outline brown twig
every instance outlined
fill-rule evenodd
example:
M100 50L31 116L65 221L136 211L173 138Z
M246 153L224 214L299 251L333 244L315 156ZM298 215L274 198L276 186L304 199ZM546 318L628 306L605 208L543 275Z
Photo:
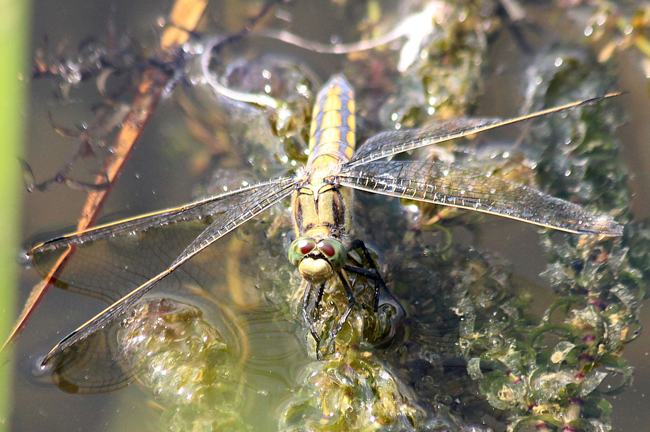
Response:
M78 231L87 229L95 224L103 205L130 157L157 105L163 92L173 75L168 72L153 64L144 71L137 93L133 101L130 113L126 117L112 149L113 151L103 164L102 174L98 176L97 182L108 182L107 186L104 190L90 192L77 226ZM189 33L196 28L209 0L177 0L170 14L170 24L161 35L161 47L166 57L173 58L175 49L185 43L189 37ZM2 349L15 340L44 298L77 249L73 246L63 253L44 280L33 288L27 301L8 339Z

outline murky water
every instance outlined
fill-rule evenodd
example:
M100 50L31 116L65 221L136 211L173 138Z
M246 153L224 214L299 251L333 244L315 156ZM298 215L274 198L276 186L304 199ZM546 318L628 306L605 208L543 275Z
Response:
M313 391L306 377L310 370L324 382L334 381L326 368L312 357L304 327L294 319L291 291L298 286L297 278L285 257L286 237L268 235L271 223L278 220L277 232L289 232L284 206L279 208L197 261L169 290L178 302L166 316L189 314L194 329L215 327L220 335L195 337L213 342L210 350L202 352L207 366L217 357L230 367L221 377L194 356L181 359L198 375L213 373L212 384L223 378L223 392L205 391L214 407L241 398L220 411L223 424L247 424L254 430L277 430L284 412L293 407L283 424L296 427L298 417L310 413L306 400ZM426 326L434 342L409 345L406 354L384 353L387 360L404 359L404 369L422 374L411 383L425 412L437 412L440 430L465 427L458 413L500 431L505 427L494 410L478 414L488 403L463 399L467 376L451 380L442 323L454 313L429 304L432 298L448 299L462 292L463 277L447 278L451 266L468 280L481 274L493 286L519 287L532 297L530 312L539 316L557 297L547 280L539 275L548 267L537 228L493 217L464 217L450 226L456 258L450 257L440 233L416 234L417 214L406 214L396 200L360 195L357 200L357 234L378 253L392 291ZM229 74L233 85L250 85L267 68L282 83L304 76L316 88L333 73L346 71L357 92L362 137L393 126L397 117L406 127L427 119L426 106L444 115L458 115L474 97L479 115L513 117L526 101L526 67L536 65L540 77L570 60L591 67L588 48L551 43L580 42L583 28L575 26L572 14L540 9L533 15L543 31L522 31L537 56L529 55L507 27L483 40L465 40L454 58L442 57L440 68L452 67L446 75L427 69L438 81L428 83L429 92L445 86L436 97L447 102L424 101L419 78L396 79L396 51L379 52L355 59L310 52L256 37L231 47L220 71ZM299 137L284 144L272 136L265 112L211 101L211 93L188 81L162 102L103 212L114 219L185 203L205 190L208 177L218 178L218 183L262 180L291 169L287 148L301 145ZM155 398L151 388L169 388L152 375L143 377L142 382L112 392L89 395L67 394L35 371L36 364L64 336L104 307L100 301L54 289L28 326L17 346L12 430L163 431L176 417L198 415L160 390ZM144 1L114 2L34 2L33 46L52 54L71 55L88 38L103 42L111 39L108 21L113 21L121 43L151 47L158 30L155 24L167 6ZM32 81L29 122L30 146L26 156L39 180L59 170L77 141L57 135L46 118L49 110L55 123L72 129L77 122L90 122L92 105L104 100L93 84L70 89L70 102L56 101L54 80L41 79ZM648 217L648 166L648 83L639 65L642 55L632 50L616 55L609 72L619 80L616 88L630 92L615 102L628 117L628 124L620 128L621 158L635 176L630 181L635 221ZM334 35L344 42L358 39L357 22L367 14L367 5L337 6L324 1L316 7L299 4L280 8L273 23L305 38L328 43ZM624 349L623 356L636 370L633 386L611 397L613 430L632 432L645 430L650 418L646 393L650 383L650 338L644 332ZM85 198L84 193L60 186L47 193L25 194L24 237L73 226ZM227 31L239 30L250 5L226 1L209 7L211 27ZM607 73L585 73L578 98L600 93L609 78ZM459 153L459 162L481 167L480 156L503 156L503 146L482 144L480 151ZM39 279L35 271L26 269L21 280L21 299ZM492 139L509 147L522 130L514 128ZM521 153L532 161L544 160L545 148L532 146ZM210 285L210 299L184 289L183 285ZM91 159L81 163L75 171L80 177L99 168ZM423 362L444 362L447 373L424 370ZM517 181L529 181L532 175L515 162ZM557 193L566 193L558 181L541 179ZM307 99L291 95L287 84L283 94L300 106ZM215 350L216 340L230 342L230 350ZM641 325L650 324L647 311L640 309ZM345 379L362 381L348 370L340 373ZM572 192L581 197L592 192L577 186ZM496 162L480 168L508 170ZM393 9L384 4L384 9L400 15L406 6ZM615 378L602 382L603 388L618 384ZM434 310L441 319L423 319ZM596 198L610 204L613 199L596 194ZM245 245L252 244L260 248L252 254ZM469 281L467 296L489 293L472 293ZM136 357L138 347L130 346L130 351ZM364 368L380 367L369 361ZM544 138L545 130L532 132ZM458 331L458 324L444 324Z

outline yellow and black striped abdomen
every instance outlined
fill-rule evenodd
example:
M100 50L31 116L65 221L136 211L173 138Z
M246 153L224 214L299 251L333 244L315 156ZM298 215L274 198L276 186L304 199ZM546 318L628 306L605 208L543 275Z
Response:
M314 106L310 134L310 141L309 145L310 153L307 165L314 166L349 161L354 153L355 143L355 106L353 89L342 75L335 75L330 80L319 92Z

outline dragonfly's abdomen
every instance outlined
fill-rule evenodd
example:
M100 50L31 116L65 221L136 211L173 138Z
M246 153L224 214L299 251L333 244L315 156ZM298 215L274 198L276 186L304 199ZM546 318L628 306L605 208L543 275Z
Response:
M311 125L309 146L310 152L307 167L319 168L335 163L344 163L350 160L354 152L355 144L355 106L353 89L342 75L335 75L329 81L319 92L314 106Z
M294 195L293 206L296 236L307 236L318 240L330 237L338 238L348 233L351 226L351 190L326 183L324 178L334 173L340 165L350 160L354 152L355 138L354 90L342 75L334 75L319 92L314 106L310 137L310 154L305 172L308 173L307 181Z

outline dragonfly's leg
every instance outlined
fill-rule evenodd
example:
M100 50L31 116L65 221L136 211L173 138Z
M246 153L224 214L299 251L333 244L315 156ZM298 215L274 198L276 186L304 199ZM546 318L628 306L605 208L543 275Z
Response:
M354 273L359 274L365 277L375 280L373 308L374 312L378 312L379 298L379 293L382 286L383 286L387 293L388 290L381 277L376 273L372 271L361 268L348 265L344 265L344 270Z
M376 281L374 291L374 301L373 310L377 313L379 304L379 294L382 287L384 288L385 292L390 293L376 265L376 264L369 251L362 240L356 239L350 244L349 250L360 249L362 252L364 259L373 272L369 272L368 270L345 266L345 269L371 278ZM358 270L366 270L363 272Z
M322 353L320 349L320 342L321 340L318 334L313 322L309 323L312 335L316 342L316 346L317 360L322 360ZM314 305L314 309L319 310L321 301L324 293L325 287L325 283L319 284L319 286Z
M311 282L307 286L303 295L302 304L302 312L304 320L308 325L311 334L318 346L320 340L313 318L312 320L312 315L308 309L309 307L309 300L311 297L311 293L313 286ZM319 305L323 295L325 285L324 283L319 285L319 287L314 305L312 311L319 308Z
M345 289L348 300L348 307L339 321L335 330L331 333L331 337L335 338L339 331L340 331L347 320L354 306L356 301L352 290L348 282L346 277L339 270L338 274L341 281Z
M302 313L304 321L308 324L312 336L318 345L320 339L314 328L312 318L311 320L311 315L308 310L309 301L311 297L312 285L311 283L308 283L304 291L302 301Z
M378 311L379 301L379 293L382 288L387 295L392 299L400 311L400 316L405 316L406 312L401 304L389 290L380 273L372 256L362 240L356 239L351 244L348 250L361 249L364 258L371 270L347 265L343 267L347 271L363 275L376 281L375 287L374 310L376 312Z

